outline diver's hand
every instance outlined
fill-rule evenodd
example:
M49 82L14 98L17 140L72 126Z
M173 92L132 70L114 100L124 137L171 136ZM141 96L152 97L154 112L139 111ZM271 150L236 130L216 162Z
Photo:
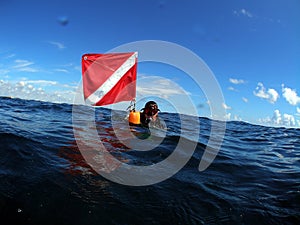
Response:
M150 127L161 129L165 130L167 129L166 125L164 121L162 121L157 117L155 121L153 120L149 123Z

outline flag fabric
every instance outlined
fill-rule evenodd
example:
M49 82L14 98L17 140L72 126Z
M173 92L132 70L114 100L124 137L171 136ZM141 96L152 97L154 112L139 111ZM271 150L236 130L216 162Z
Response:
M136 84L137 62L137 52L131 52L127 53L117 53L95 54L84 54L82 57L82 71L83 93L86 104L97 106L107 105L123 101L132 101L136 96Z

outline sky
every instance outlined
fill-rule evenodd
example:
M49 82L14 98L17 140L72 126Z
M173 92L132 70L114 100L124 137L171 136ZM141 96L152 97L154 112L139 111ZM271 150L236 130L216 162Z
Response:
M255 124L270 126L300 127L300 13L300 2L295 0L275 0L258 1L230 0L226 1L178 0L115 0L105 1L97 0L75 1L0 0L0 25L1 29L0 42L0 96L7 96L55 102L66 102L72 104L76 90L81 81L81 56L86 53L105 53L123 44L146 40L154 40L174 43L187 49L200 57L212 72L224 98L222 106L226 112L223 120L239 120ZM181 107L187 114L193 114L182 96L188 97L197 111L196 115L205 117L214 118L211 108L212 101L208 98L203 88L188 74L175 67L155 62L142 62L138 65L137 98L139 108L147 100L152 98L157 100L162 111L172 112Z

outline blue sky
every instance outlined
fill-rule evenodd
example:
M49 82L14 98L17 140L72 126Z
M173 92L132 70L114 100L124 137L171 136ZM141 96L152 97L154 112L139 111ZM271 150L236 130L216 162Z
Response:
M0 42L0 95L51 101L72 103L74 92L81 78L81 56L86 53L104 53L120 45L140 40L161 40L175 43L190 50L202 58L214 74L221 88L225 100L223 106L226 110L228 120L240 120L262 125L300 127L300 16L300 2L295 0L281 1L241 1L161 0L123 0L98 1L94 0L78 1L32 1L13 0L0 2L0 25L1 29ZM164 111L174 110L171 106L180 94L187 93L197 108L199 116L211 117L209 102L200 88L184 73L168 66L152 63L142 63L138 67L138 87L143 100L143 93L149 82L143 82L143 78L151 77L154 90L154 97L169 99L169 104L159 106ZM182 91L166 82L175 83L185 91ZM179 103L185 108L184 102ZM174 93L175 88L178 92Z

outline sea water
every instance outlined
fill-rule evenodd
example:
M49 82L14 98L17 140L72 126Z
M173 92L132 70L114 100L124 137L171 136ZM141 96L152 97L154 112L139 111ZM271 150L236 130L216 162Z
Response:
M279 128L259 126L243 122L227 122L225 133L220 148L211 164L203 171L199 172L199 164L208 146L213 121L207 118L184 116L184 120L189 124L189 130L185 132L178 122L180 115L168 113L159 113L168 130L149 134L138 129L131 130L122 126L123 112L116 112L103 108L95 109L94 121L86 121L84 115L92 109L81 105L82 121L74 126L72 105L6 98L2 97L0 103L0 212L1 224L163 224L300 224L300 130L291 128ZM117 161L130 166L151 166L163 161L173 153L181 140L195 147L194 151L183 167L171 176L149 185L128 185L117 182L101 175L84 155L80 146L81 140L103 146ZM195 128L193 124L200 123L200 131L196 139L189 136ZM127 141L134 136L142 141L130 145ZM106 160L106 164L113 173L119 169ZM97 135L92 135L87 131L92 127L96 127ZM76 130L81 132L80 139L76 134ZM136 151L138 147L148 151ZM153 173L151 178L155 179L157 174ZM122 134L133 134L133 136L117 135ZM103 154L99 154L100 160ZM155 147L150 146L155 143Z

